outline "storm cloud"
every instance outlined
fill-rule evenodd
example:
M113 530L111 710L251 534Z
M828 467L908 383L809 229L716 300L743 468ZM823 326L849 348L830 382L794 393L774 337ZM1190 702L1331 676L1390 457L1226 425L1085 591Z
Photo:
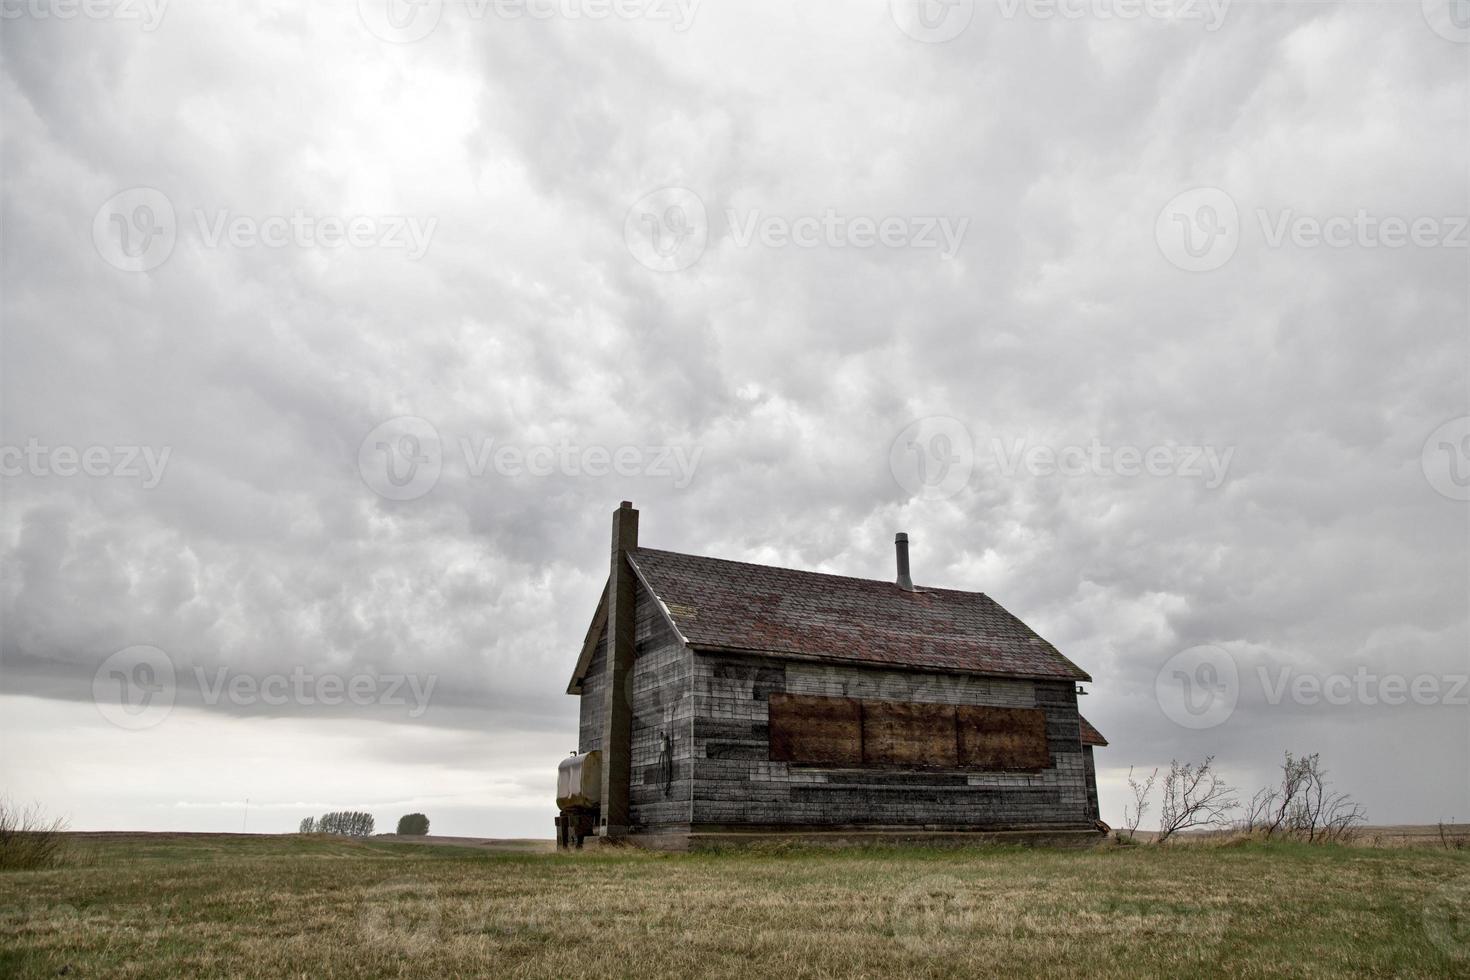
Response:
M69 815L77 828L235 829L244 798L267 811L250 829L287 830L309 812L360 805L444 812L436 832L548 835L555 760L575 742L575 704L563 691L606 574L609 514L633 499L649 547L889 579L893 531L908 531L919 584L988 592L1095 677L1082 709L1112 743L1098 753L1105 819L1120 815L1122 772L1214 752L1228 778L1252 788L1284 750L1315 751L1378 823L1470 815L1470 712L1456 679L1470 673L1470 403L1466 389L1470 43L1435 4L1060 3L465 3L199 4L6 4L3 43L3 661L3 788ZM156 725L115 725L93 704L110 658L134 647L160 651L174 673L171 712ZM1159 702L1176 666L1204 682L1195 648L1223 651L1236 672L1228 717L1192 728ZM382 677L434 678L424 710L385 701ZM275 696L267 677L341 678L345 693ZM1395 702L1389 675L1434 683Z

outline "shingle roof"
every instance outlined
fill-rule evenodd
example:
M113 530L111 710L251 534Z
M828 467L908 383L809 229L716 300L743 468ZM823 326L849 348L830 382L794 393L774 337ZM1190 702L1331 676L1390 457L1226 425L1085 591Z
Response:
M1090 681L1090 676L985 594L939 589L906 592L891 582L868 580L640 548L629 553L636 571L665 606L678 630L690 645L824 660L1007 676Z
M1096 728L1084 717L1079 715L1081 731L1081 744L1104 747L1109 744Z

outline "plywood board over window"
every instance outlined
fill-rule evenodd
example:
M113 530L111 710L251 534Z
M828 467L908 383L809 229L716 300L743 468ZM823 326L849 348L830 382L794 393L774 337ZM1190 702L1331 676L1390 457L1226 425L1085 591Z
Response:
M1050 755L1047 742L1045 713L1039 709L974 706L959 706L956 712L960 766L967 768L1018 770L1040 770L1050 766Z
M918 768L953 768L957 766L957 749L954 706L929 703L866 700L862 702L863 736L863 760L864 764Z
M770 758L775 761L814 764L855 766L862 764L862 709L859 701L851 699L771 693L769 702Z
M1051 766L1044 711L1036 708L1009 708L791 695L772 692L769 701L770 759L804 765L914 769L944 769L1038 771Z

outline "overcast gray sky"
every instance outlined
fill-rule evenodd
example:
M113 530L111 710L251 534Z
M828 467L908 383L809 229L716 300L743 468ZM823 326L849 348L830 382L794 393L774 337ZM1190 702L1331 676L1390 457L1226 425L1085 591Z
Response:
M550 836L555 761L575 744L575 700L562 694L605 575L610 513L622 498L636 501L646 546L878 578L892 577L892 532L909 531L918 583L988 592L1094 675L1082 709L1113 743L1099 754L1105 819L1119 819L1125 770L1214 752L1227 778L1251 790L1285 750L1314 751L1378 823L1470 819L1470 505L1467 336L1470 26L1441 0L1352 4L999 0L738 3L665 0L275 3L3 2L3 670L0 674L0 788L89 829L239 829L283 831L330 807L429 813L437 833Z

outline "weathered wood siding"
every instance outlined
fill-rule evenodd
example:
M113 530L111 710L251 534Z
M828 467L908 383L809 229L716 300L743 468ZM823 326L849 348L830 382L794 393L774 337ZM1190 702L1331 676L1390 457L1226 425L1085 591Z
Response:
M632 762L630 800L632 824L639 830L688 825L691 819L693 702L691 695L691 654L664 617L655 600L640 584L637 593L635 655L632 682ZM671 779L667 779L660 759L663 742L661 733L668 733L671 745Z
M578 752L582 753L602 749L605 709L604 693L606 681L607 651L607 635L605 631L594 649L594 654L587 673L582 682L582 692L579 699L579 731Z
M883 670L694 652L690 660L693 710L693 824L704 825L860 826L865 825L992 829L1091 826L1092 816L1074 685L1068 681L1050 682ZM899 771L848 766L800 766L772 760L767 703L772 692L936 704L1039 708L1044 711L1050 766L1038 772Z
M655 603L640 584L635 604L635 657L631 680L632 750L630 789L630 820L639 830L690 823L692 741L691 737L690 654L672 630ZM603 748L606 635L597 644L580 699L579 752ZM666 788L660 761L662 744L660 731L670 734L672 751L672 780Z
M1084 748L1084 758L1085 776L1089 802L1090 816L1095 821L1100 819L1100 809L1094 762L1093 746L1087 744Z

